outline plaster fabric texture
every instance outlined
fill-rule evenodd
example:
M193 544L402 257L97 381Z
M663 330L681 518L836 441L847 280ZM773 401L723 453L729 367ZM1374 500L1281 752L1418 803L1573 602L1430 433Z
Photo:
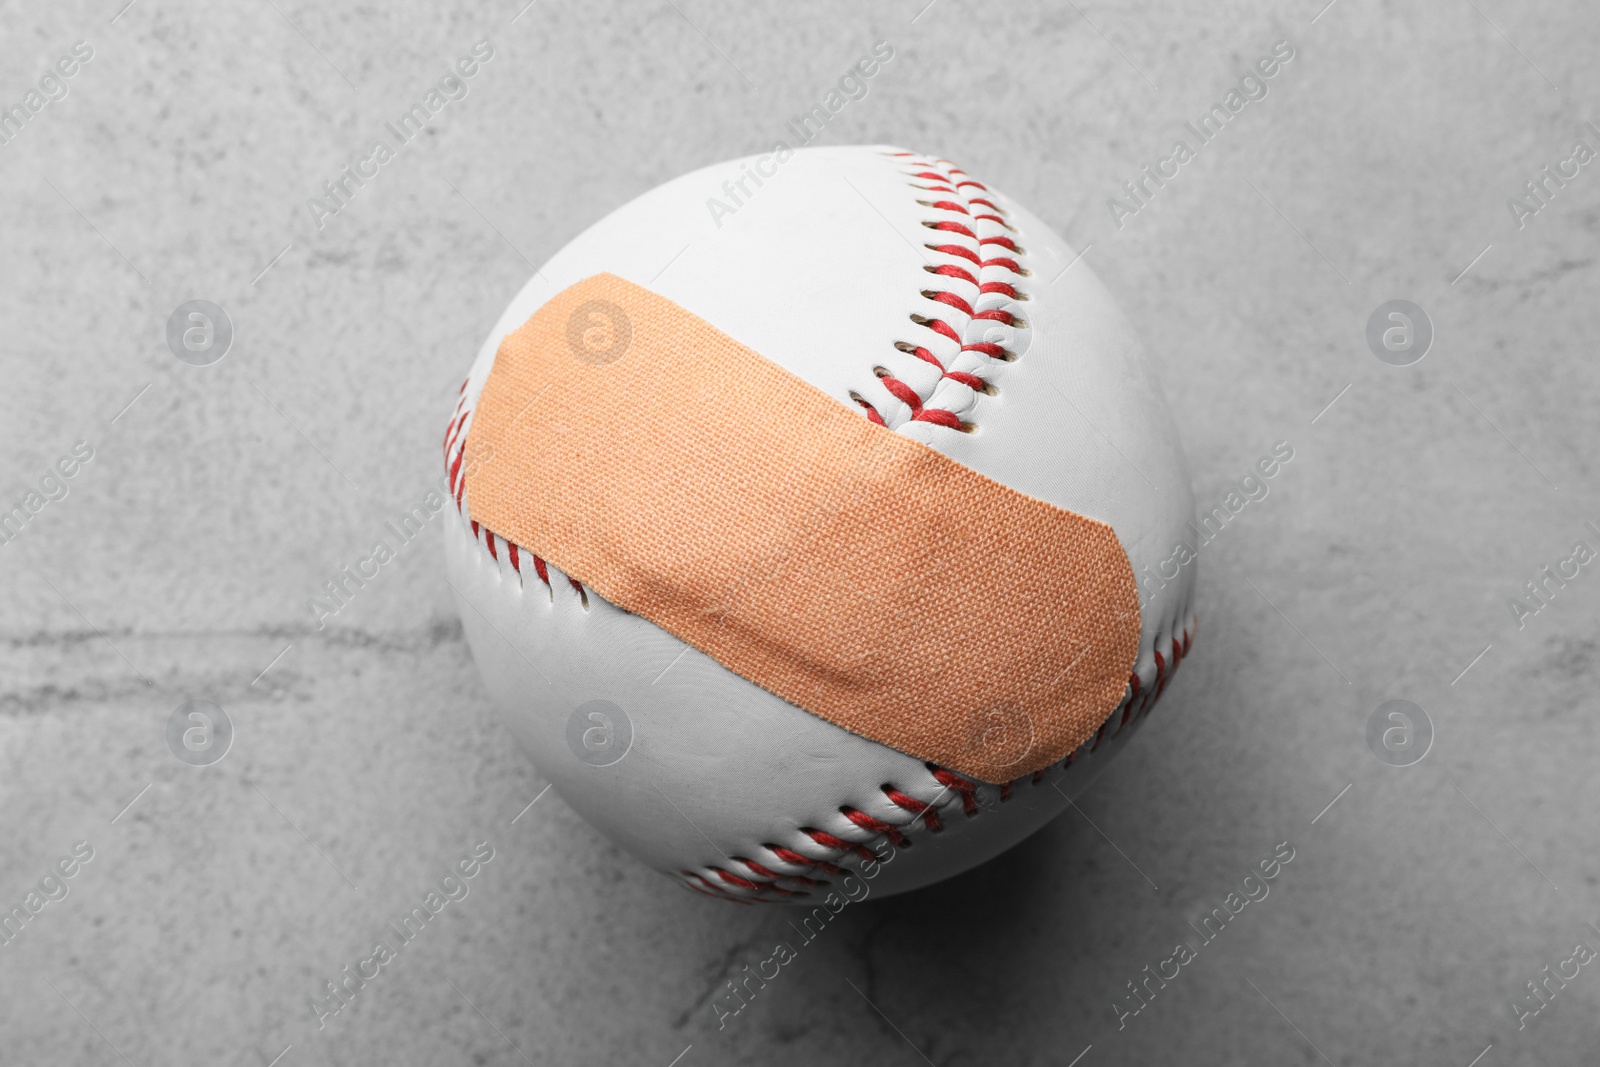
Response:
M664 297L604 273L563 290L503 341L471 422L467 453L486 457L469 474L471 516L507 540L552 562L623 609L650 619L737 673L852 732L983 781L1008 782L1060 760L1090 738L1123 699L1139 645L1139 602L1127 556L1110 526L1026 496L866 419ZM574 336L573 323L591 330L590 315L615 320L602 359ZM1008 604L1006 612L975 612L972 589ZM703 379L714 366L719 387L709 396Z

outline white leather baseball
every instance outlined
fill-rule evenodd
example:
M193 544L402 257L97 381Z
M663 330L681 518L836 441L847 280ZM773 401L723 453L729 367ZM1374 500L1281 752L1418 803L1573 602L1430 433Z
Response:
M834 725L740 677L659 627L577 587L551 563L543 580L525 551L513 567L508 544L471 521L471 479L444 529L449 576L484 683L517 739L560 795L594 827L644 862L704 893L741 900L812 902L823 882L863 863L858 844L891 858L874 870L873 894L903 892L961 872L1011 847L1055 817L1137 727L1191 643L1194 564L1156 578L1193 514L1187 474L1160 388L1146 370L1133 330L1088 266L1036 216L945 162L882 146L804 149L710 166L654 189L601 220L556 254L517 295L485 341L462 391L447 441L446 467L458 466L473 408L503 339L559 290L606 271L668 298L855 411L875 410L887 425L1018 491L1113 526L1141 587L1141 647L1127 697L1098 734L1067 759L1007 786L972 783ZM977 297L975 309L1002 307L1022 316L1018 328L972 318L928 295L966 285L927 268L973 263L929 247L967 239L935 225L953 220L982 237L1009 236L1020 250L985 244L983 258L1015 261L985 266L979 279L1013 284L1023 302L996 292ZM607 724L579 708L599 699L621 710L625 720L610 723L617 762L579 759L567 738L573 716L603 750ZM946 321L964 340L1000 343L1014 359L966 349L925 324ZM964 430L922 417L916 407L955 413ZM973 587L970 609L981 620L989 591ZM904 349L931 349L945 370ZM705 388L716 389L716 367L706 367ZM962 373L990 384L981 392Z

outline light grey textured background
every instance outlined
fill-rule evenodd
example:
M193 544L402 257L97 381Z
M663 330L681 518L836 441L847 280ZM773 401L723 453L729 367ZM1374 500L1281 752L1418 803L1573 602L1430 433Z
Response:
M22 1064L671 1064L1009 1064L1577 1064L1596 1046L1600 974L1588 966L1521 1028L1511 1003L1582 944L1600 946L1594 759L1600 572L1591 564L1520 630L1507 601L1600 523L1595 468L1598 171L1589 165L1520 230L1506 202L1598 121L1600 13L1588 5L1497 0L936 4L537 3L325 3L0 3L0 104L10 106L79 39L94 56L0 152L0 505L9 510L77 440L95 456L1 553L0 900L9 910L79 840L95 855L0 953L0 1062ZM487 706L443 580L436 522L321 632L306 602L436 479L442 427L476 346L532 266L626 198L706 163L765 149L880 38L897 54L820 140L899 143L948 157L1027 204L1077 244L1141 326L1174 407L1203 508L1281 440L1295 457L1201 556L1199 643L1144 732L1071 814L990 866L914 896L853 906L720 1031L709 999L787 934L783 912L720 905L680 891L599 839L552 793L515 819L544 786ZM305 1002L478 841L496 850L469 892L321 1031ZM1222 135L1120 230L1105 203L1280 39L1298 54ZM319 231L305 203L481 38L495 55L429 128ZM1113 1004L1281 841L1296 853L1271 890L1120 1030ZM193 297L224 305L238 334L221 363L192 368L166 350L167 315ZM217 701L238 729L225 760L192 769L167 751L166 720L185 699ZM1420 364L1391 368L1366 348L1366 317L1391 297L1422 305L1438 335ZM1368 715L1393 697L1422 705L1436 736L1420 764L1386 767L1366 747Z

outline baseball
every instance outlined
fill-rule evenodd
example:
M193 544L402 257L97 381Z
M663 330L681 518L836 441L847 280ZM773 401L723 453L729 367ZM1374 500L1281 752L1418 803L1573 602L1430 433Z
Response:
M1145 720L1193 643L1195 562L1182 535L1193 509L1185 463L1159 386L1146 368L1134 330L1086 262L1027 208L950 162L889 146L777 149L664 183L596 223L537 270L491 330L457 397L444 440L453 504L445 532L447 566L468 641L492 700L542 776L590 825L640 860L700 894L740 902L812 904L861 881L881 896L929 885L997 856L1058 816Z

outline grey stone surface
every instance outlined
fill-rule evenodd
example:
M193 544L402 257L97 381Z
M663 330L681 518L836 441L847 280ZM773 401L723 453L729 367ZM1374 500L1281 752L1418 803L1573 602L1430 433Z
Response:
M0 952L0 1060L8 1064L415 1064L1052 1063L1578 1063L1593 1055L1600 973L1587 966L1520 1028L1512 1003L1583 944L1598 946L1594 686L1600 675L1600 574L1591 564L1520 627L1507 602L1600 522L1595 476L1600 172L1588 165L1519 229L1506 200L1594 131L1600 13L1586 5L1467 0L1260 3L771 5L723 2L343 5L116 1L0 5L0 104L11 106L79 39L94 55L0 151L1 503L9 509L81 440L94 455L1 552L0 903L15 905L81 840L94 855ZM712 998L789 933L784 912L724 906L678 891L584 827L542 783L486 705L443 578L435 524L321 630L306 602L436 480L442 426L476 345L531 267L612 207L679 172L767 147L878 39L897 55L820 140L901 143L957 159L1061 228L1140 322L1175 409L1204 508L1281 440L1295 457L1201 554L1199 641L1143 735L1072 812L992 866L906 898L853 905L720 1030ZM305 203L481 38L495 53L433 124L319 229ZM321 1029L306 1002L481 841L495 854L424 934ZM1297 50L1269 88L1119 229L1106 203L1281 39ZM1295 853L1273 885L1120 1029L1114 1004L1282 841ZM166 349L167 315L191 298L226 307L237 332L225 359L191 367ZM1437 333L1426 359L1395 368L1367 350L1367 316L1396 297L1425 308ZM167 718L191 698L219 703L237 731L226 759L194 768L167 750ZM1435 732L1425 760L1394 768L1367 750L1368 715L1391 698L1422 706Z

